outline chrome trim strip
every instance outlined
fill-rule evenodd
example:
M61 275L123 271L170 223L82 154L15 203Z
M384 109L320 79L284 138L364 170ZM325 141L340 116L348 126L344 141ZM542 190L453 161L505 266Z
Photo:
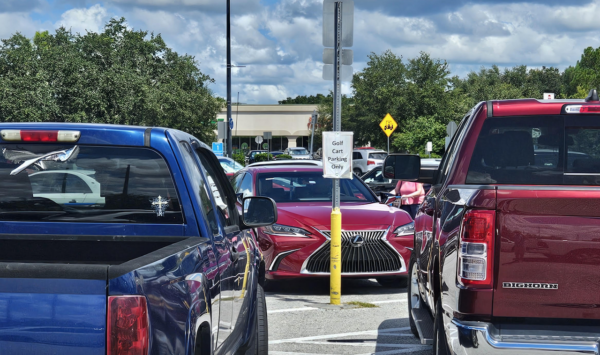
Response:
M551 343L533 342L529 343L521 342L505 342L495 339L490 333L488 323L480 322L462 322L453 318L452 323L453 325L464 330L476 331L481 335L492 348L500 350L526 350L549 351L553 352L558 351L563 352L600 354L600 344L597 342L557 342Z
M346 275L351 276L362 276L381 275L396 274L408 271L407 270L405 262L403 258L400 254L391 244L387 239L387 235L388 235L392 226L389 226L385 231L381 230L370 230L350 231L342 230L342 232L384 232L381 239L385 243L397 254L400 260L401 265L400 269L395 271L381 272L357 273L346 273L342 272L342 276ZM327 240L318 248L306 259L302 265L300 273L307 275L330 275L329 272L316 273L307 271L306 267L309 260L312 256L328 245L330 238L322 231L315 228L320 234L324 236Z
M284 252L277 254L275 258L273 260L269 268L269 271L276 271L273 269L279 259L282 259L288 255L293 253L301 249L302 248L297 248L299 249L296 249Z

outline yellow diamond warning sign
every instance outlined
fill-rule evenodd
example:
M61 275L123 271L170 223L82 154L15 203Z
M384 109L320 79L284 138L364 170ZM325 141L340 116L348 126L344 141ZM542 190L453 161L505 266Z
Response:
M385 118L381 121L380 125L381 129L385 132L388 137L395 131L398 126L397 122L396 122L390 114L387 114Z

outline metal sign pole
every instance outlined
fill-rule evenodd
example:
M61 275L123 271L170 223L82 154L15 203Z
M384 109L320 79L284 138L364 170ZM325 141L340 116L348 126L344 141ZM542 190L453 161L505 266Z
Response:
M232 133L228 122L232 119L231 94L231 67L232 69L231 60L231 24L230 26L231 11L230 0L227 0L227 54L226 52L227 60L227 116L225 121L227 122L226 147L226 156L232 158Z
M311 118L312 127L311 144L310 153L312 158L314 158L313 153L314 155L313 147L314 149L314 139L315 129L317 118L317 114L315 109Z
M342 271L341 254L341 225L342 217L340 209L340 179L333 179L333 187L332 198L333 202L331 218L331 239L330 243L331 247L330 264L330 303L333 305L341 305L341 275ZM342 44L342 2L335 2L335 11L334 66L334 101L333 124L333 132L341 132L341 101L342 97L341 88L341 66Z
M387 152L389 155L390 151L390 143L389 145L390 141L390 137L388 135L387 140Z

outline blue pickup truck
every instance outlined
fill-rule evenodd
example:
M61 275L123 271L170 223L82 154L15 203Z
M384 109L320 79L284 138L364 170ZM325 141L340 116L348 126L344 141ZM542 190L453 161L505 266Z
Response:
M253 228L269 225L277 221L275 202L266 198L236 196L217 159L206 145L189 134L171 129L87 124L1 123L0 128L0 354L120 355L172 354L201 355L224 354L267 354L267 316L263 285L265 266L254 236Z

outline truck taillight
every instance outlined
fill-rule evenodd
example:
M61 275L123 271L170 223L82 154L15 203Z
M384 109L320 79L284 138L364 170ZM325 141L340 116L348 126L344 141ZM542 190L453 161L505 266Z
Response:
M565 106L565 112L568 114L596 114L600 113L600 105L567 105L569 106Z
M495 228L495 211L483 210L471 210L466 213L463 219L460 240L458 274L458 279L461 284L468 287L477 288L491 288L493 285L493 264Z
M367 165L374 165L377 163L373 160L368 160L367 163Z
M147 305L145 297L141 296L109 296L108 301L107 332L107 355L147 355L149 346L149 331Z
M29 142L40 142L44 143L59 142L77 142L81 135L79 131L67 131L37 130L0 130L0 136L4 141Z

